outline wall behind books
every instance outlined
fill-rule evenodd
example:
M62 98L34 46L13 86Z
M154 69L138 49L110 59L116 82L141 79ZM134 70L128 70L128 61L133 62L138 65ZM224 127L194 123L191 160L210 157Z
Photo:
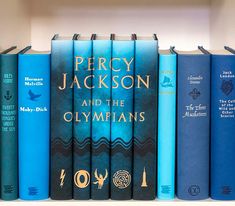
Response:
M28 0L0 0L0 50L9 47L13 45L18 45L19 47L23 47L28 44L29 44L30 40L30 18L28 5Z
M193 48L199 44L203 44L207 47L209 46L210 0L144 0L98 0L100 1L90 0L31 0L31 34L33 46L38 49L49 48L50 44L48 40L55 32L67 35L73 34L74 32L85 33L89 34L94 32L107 33L113 32L119 34L127 34L135 32L139 34L151 34L155 31L161 40L160 45L164 49L171 45L175 45L183 49L189 49Z
M211 0L211 22L210 27L211 39L210 43L212 46L212 48L220 48L224 46L225 45L230 45L231 47L235 48L235 22L234 24L235 16L235 1L233 0Z

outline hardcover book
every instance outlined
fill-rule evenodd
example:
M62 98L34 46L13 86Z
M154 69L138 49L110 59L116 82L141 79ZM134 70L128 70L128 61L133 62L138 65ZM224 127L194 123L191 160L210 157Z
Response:
M111 68L110 69L111 55L112 43L110 37L95 35L93 42L93 59L94 63L92 71L93 78L92 79L92 87L93 85L92 94L92 157L92 167L91 174L92 180L91 185L91 198L95 200L100 200L109 199L110 189L109 190L110 180L110 145L111 123L111 89L112 83L111 79L112 75Z
M50 169L51 175L50 193L52 199L61 200L67 200L73 198L73 160L72 158L73 154L72 150L73 120L73 89L70 88L73 83L74 50L73 39L71 38L66 38L55 35L52 41L51 68L51 171Z
M111 199L118 200L127 200L132 198L132 147L133 127L134 111L133 113L134 87L134 77L133 79L134 71L134 39L132 38L115 37L112 44L112 59L111 63L112 71L112 94L111 111L112 115L111 128L111 172L110 176L111 180Z
M90 175L91 159L90 151L91 143L91 118L88 116L91 116L91 84L92 82L90 78L87 78L92 74L90 68L87 64L91 63L92 57L92 43L91 38L84 37L79 35L74 42L74 84L73 88L74 94L74 113L75 117L73 123L73 135L74 139L73 150L73 164L74 186L73 193L74 199L79 200L86 200L90 199L90 187L91 179Z
M49 158L50 126L50 54L36 52L29 50L19 54L18 83L18 104L19 118L18 122L19 146L19 198L26 200L36 200L47 199L49 196Z
M235 154L235 141L234 137L235 131L235 93L234 89L235 79L235 51L229 48L225 48L229 51L212 52L212 70L211 77L213 81L211 83L212 88L211 89L212 92L211 97L211 188L211 198L219 200L235 200L235 166L234 168L235 162L234 156Z
M1 166L0 173L1 193L0 197L4 200L13 200L18 198L18 154L17 156L18 151L17 147L18 141L17 118L17 85L18 55L18 51L15 46L5 51L0 54L0 66L1 86L0 84L1 104L0 106L1 110L1 119L0 152L0 162Z
M210 131L210 54L203 54L199 49L198 51L188 52L178 52L178 80L177 111L177 172L176 176L177 180L177 195L179 199L190 200L199 200L208 198L209 194L209 153Z
M158 199L169 200L174 199L175 191L175 156L176 124L176 62L177 58L176 54L175 54L168 50L169 51L160 51L159 60L159 72L158 111L158 161L157 184L157 195Z
M133 136L134 140L133 155L133 199L138 200L152 200L156 198L156 163L157 131L157 86L158 78L157 80L158 72L158 41L156 35L152 37L140 37L136 36L135 44L134 77L134 107L133 130L134 132Z

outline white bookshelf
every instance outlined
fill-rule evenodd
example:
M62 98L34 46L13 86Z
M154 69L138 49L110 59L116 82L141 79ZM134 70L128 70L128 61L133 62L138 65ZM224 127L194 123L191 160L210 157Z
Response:
M71 35L75 33L89 34L94 33L107 34L111 33L124 34L136 33L142 35L157 33L160 43L160 48L167 48L173 44L177 49L188 50L194 49L199 45L203 45L209 49L221 49L225 44L235 48L235 0L130 0L0 0L0 50L16 44L21 47L31 44L35 50L50 50L50 38L56 33L63 35ZM190 202L177 200L171 201L111 201L53 201L49 200L45 201L28 202L17 200L19 201L6 202L0 201L0 206L16 205L29 206L40 205L73 206L77 205L114 206L122 206L127 204L129 206L146 205L177 206L200 205L211 206L226 205L233 206L235 202L203 201Z
M35 50L50 50L50 38L56 33L64 35L71 35L75 33L89 34L94 33L107 34L111 33L124 34L136 33L142 35L157 33L160 41L160 48L167 48L171 45L175 45L178 49L190 50L195 48L199 45L203 45L207 48L212 49L220 49L226 44L235 47L235 26L234 22L235 14L235 0L135 0L39 0L10 0L8 1L0 0L0 50L13 44L23 46L31 43Z

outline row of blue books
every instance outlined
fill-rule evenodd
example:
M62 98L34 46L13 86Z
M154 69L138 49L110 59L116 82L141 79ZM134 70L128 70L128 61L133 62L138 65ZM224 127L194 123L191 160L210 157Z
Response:
M220 51L209 51L200 46L194 51L185 52L177 50L173 47L168 50L159 50L157 36L140 37L135 34L126 37L113 35L103 36L94 34L90 37L75 34L71 39L55 35L52 40L51 52L35 52L29 47L19 50L15 46L0 53L1 128L0 143L0 197L4 200L13 200L19 198L25 200L37 200L50 198L56 200L86 200L90 199L99 200L111 199L116 200L152 200L156 198L168 200L177 198L185 200L198 200L210 198L221 200L235 200L235 159L235 140L233 136L235 132L235 94L234 90L235 68L235 51L229 46Z

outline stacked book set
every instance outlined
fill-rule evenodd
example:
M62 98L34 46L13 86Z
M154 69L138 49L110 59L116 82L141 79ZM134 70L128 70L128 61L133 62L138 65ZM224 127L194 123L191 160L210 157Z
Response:
M168 50L159 50L157 36L149 37L140 37L134 34L127 37L113 35L107 36L92 35L90 38L75 34L72 38L63 38L57 35L53 36L51 52L45 53L33 51L30 46L19 51L15 46L0 53L1 132L0 141L0 197L4 200L13 200L19 198L25 200L37 200L50 198L56 200L89 200L104 200L108 199L119 200L152 200L156 198L169 200L177 197L184 200L200 200L209 198L221 200L235 200L235 90L235 51L229 46L220 51L208 51L202 47L192 52L178 51L173 47Z

